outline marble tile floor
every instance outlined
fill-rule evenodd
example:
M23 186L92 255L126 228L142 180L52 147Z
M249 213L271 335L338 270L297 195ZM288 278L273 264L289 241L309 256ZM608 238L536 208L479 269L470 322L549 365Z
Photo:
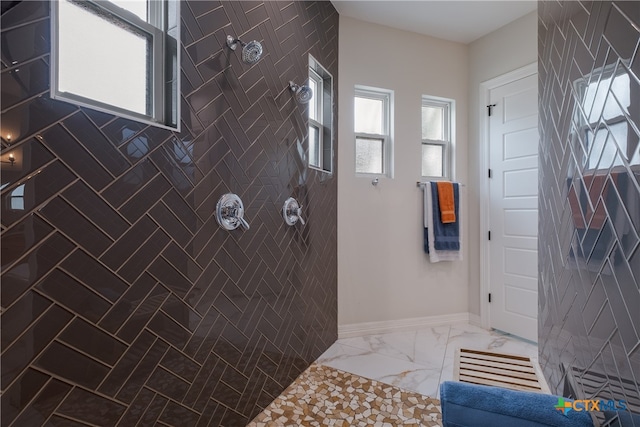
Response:
M410 331L396 332L352 338L342 338L335 343L318 359L316 363L372 379L433 398L439 398L439 383L453 379L455 349L462 348L508 353L530 357L535 366L538 362L538 350L536 344L496 331L489 331L470 324L454 324L445 326L438 326Z

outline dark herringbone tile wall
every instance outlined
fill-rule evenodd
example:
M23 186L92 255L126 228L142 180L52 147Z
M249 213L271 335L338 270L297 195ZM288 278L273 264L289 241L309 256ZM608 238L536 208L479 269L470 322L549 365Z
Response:
M1 212L2 267L1 302L1 426L193 426L244 426L337 338L336 175L324 176L306 167L306 109L295 103L287 86L290 79L300 83L307 78L308 53L313 55L337 80L338 16L330 2L182 1L182 133L175 133L49 99L49 4L45 1L3 2L1 19L2 159L14 154L15 164L2 163ZM251 230L227 232L219 228L213 215L217 199L226 192L236 192L243 198ZM258 63L249 67L224 46L226 34L262 41L266 53ZM302 203L307 225L286 226L281 216L282 203L291 195Z
M585 399L625 400L630 412L640 413L640 89L640 3L633 1L575 1L569 2L543 1L539 3L540 159L539 276L539 340L542 367L552 391ZM594 412L600 422L604 419L602 412Z

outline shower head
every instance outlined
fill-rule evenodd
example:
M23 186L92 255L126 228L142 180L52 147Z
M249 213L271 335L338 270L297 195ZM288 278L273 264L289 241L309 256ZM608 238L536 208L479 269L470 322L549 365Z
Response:
M227 45L230 49L235 51L237 47L238 43L242 46L242 61L247 64L253 64L257 62L262 56L263 50L261 43L255 40L245 43L238 39L228 35L226 41Z
M313 91L309 86L305 85L298 85L291 81L289 83L289 87L295 94L296 101L299 103L304 104L308 103L312 98L313 96Z

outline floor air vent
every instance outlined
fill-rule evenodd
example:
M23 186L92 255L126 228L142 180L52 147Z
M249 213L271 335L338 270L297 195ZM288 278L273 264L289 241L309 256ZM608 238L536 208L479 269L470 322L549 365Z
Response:
M496 386L510 389L546 393L550 393L546 383L541 377L537 368L529 357L523 356L467 349L457 349L454 370L454 380L458 381L490 386Z

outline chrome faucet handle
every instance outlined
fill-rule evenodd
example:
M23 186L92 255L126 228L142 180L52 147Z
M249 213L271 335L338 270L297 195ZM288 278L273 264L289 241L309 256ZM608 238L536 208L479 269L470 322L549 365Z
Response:
M292 226L299 221L303 225L307 224L302 217L302 206L298 204L297 200L290 196L284 203L282 211L283 217L287 225Z
M238 217L240 218L237 218L240 223L240 224L245 230L249 230L250 228L249 224L248 223L243 217Z
M244 207L240 197L232 193L227 193L220 198L216 206L216 219L219 225L224 229L229 231L234 230L240 226L247 230L250 228L248 223L244 218Z
M307 224L306 223L302 217L301 215L302 213L302 207L301 205L297 208L296 212L296 216L297 214L298 219L301 223L303 225Z

